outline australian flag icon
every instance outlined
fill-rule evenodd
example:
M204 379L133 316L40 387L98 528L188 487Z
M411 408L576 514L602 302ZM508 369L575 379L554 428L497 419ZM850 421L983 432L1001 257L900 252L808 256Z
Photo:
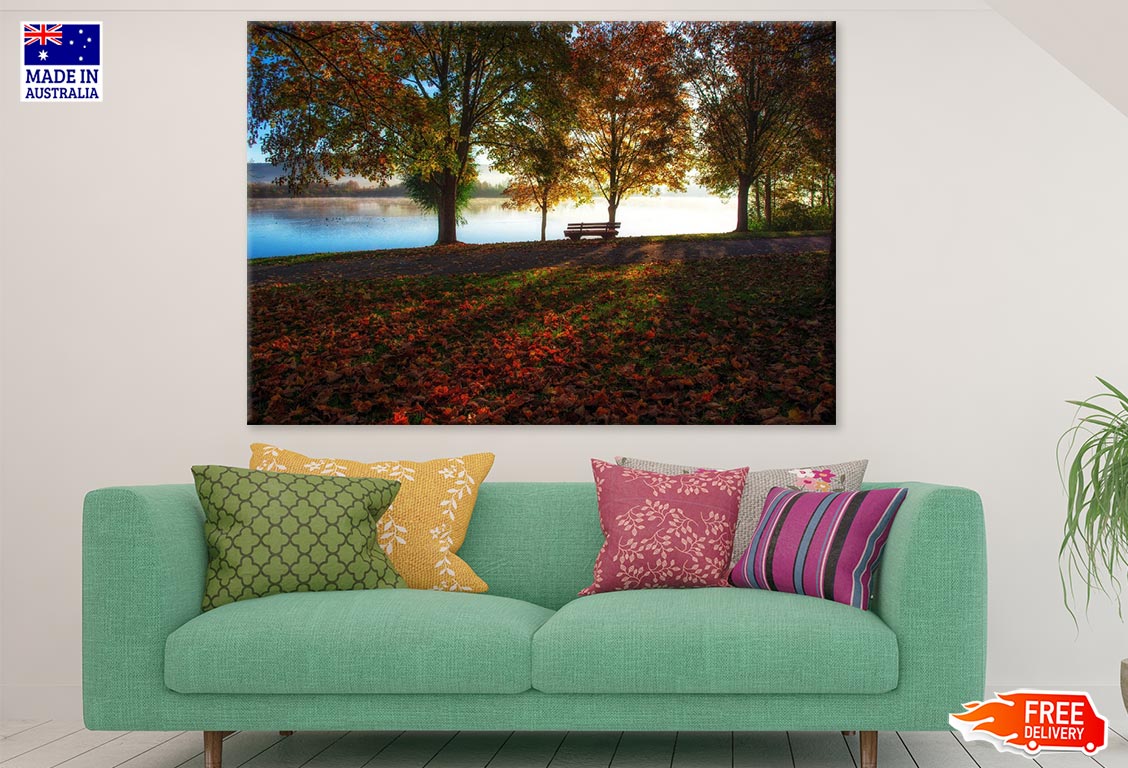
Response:
M23 23L23 62L25 66L100 66L101 38L101 23Z

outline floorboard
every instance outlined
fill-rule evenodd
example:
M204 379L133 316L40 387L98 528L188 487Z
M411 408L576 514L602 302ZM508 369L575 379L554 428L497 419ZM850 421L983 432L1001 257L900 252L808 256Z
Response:
M127 733L118 738L113 739L84 753L75 755L57 764L66 768L106 768L106 766L117 766L178 736L178 732L150 732L138 731Z
M126 761L108 768L168 768L181 765L192 757L202 753L203 742L200 732L185 732Z
M1128 741L1119 733L1110 729L1105 749L1094 756L1094 761L1104 768L1128 768Z
M366 763L361 768L423 768L454 738L457 732L451 731L406 731Z
M975 741L965 742L957 735L958 742L971 756L979 768L1029 768L1034 765L1029 758L1016 753L1006 752L1000 752L993 744L983 741ZM1090 768L1097 767L1090 764Z
M733 768L794 768L787 732L734 732L733 737Z
M0 740L8 738L26 730L45 723L45 720L34 720L24 719L22 720L13 720L0 722Z
M668 768L671 764L675 746L676 734L671 732L624 732L611 764L610 768Z
M878 768L916 768L912 757L896 732L888 731L878 731ZM856 765L860 765L860 749L859 738L856 732L844 739Z
M368 763L397 738L401 732L391 731L353 731L347 733L320 753L310 759L302 768L358 768Z
M0 762L4 762L68 736L84 729L82 723L66 721L51 721L23 731L0 741Z
M513 732L503 731L463 731L456 734L434 757L431 762L427 764L427 768L481 768L489 763L511 736Z
M841 731L793 731L788 733L794 762L796 768L855 768L855 763Z
M244 768L300 768L346 735L345 731L302 731L281 739L243 764ZM225 758L224 765L228 764Z
M671 768L731 768L733 761L733 738L731 732L696 732L688 731L678 733L677 739L671 764Z
M524 731L514 732L488 764L488 768L546 768L555 756L566 735L563 731Z
M287 737L273 731L235 733L224 740L224 768L856 768L859 761L857 736L843 737L840 732L535 732L371 731L299 732ZM203 768L201 732L91 732L76 723L15 721L0 725L6 735L0 741L0 768ZM1042 752L1034 761L1020 754L1000 753L988 742L964 742L955 732L879 732L879 767L885 768L1128 768L1128 740L1110 729L1108 747L1093 758L1074 752Z
M1052 752L1046 751L1037 755L1033 762L1042 768L1098 768L1098 764L1090 757L1078 752Z
M3 762L3 768L52 768L68 759L85 753L105 743L124 736L126 732L94 731L82 729L14 757L8 759Z
M611 764L622 737L621 732L595 732L573 731L566 735L550 765L550 768L608 768Z
M918 768L977 768L976 763L964 748L959 736L950 731L920 731L916 732L900 732L899 736L912 757Z
M283 738L277 731L249 731L232 734L223 741L223 768L237 768L271 747ZM186 761L175 768L204 768L203 747L203 737L201 732L189 732L188 736L193 736L197 744L198 752Z

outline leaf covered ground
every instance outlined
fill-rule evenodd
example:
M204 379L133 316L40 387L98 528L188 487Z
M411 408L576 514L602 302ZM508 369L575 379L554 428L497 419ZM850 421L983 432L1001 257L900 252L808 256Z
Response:
M513 424L679 423L684 424L835 423L835 309L825 298L827 253L799 253L594 265L559 264L497 273L416 274L364 279L308 279L298 282L253 282L250 291L250 423L294 423Z

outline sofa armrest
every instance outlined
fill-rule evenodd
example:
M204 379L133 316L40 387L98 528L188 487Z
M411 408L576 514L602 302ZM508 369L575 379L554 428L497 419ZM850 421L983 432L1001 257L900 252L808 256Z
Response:
M207 556L203 527L203 513L192 485L106 488L86 495L83 517L83 683L84 715L87 728L108 730L130 729L130 723L149 720L166 704L163 676L165 643L168 635L201 612Z
M986 545L982 504L978 494L968 489L915 483L873 485L865 487L906 487L909 491L893 523L879 566L872 610L897 634L900 659L898 690L914 705L935 713L939 727L946 727L946 713L960 711L961 704L983 698L986 657L987 610Z

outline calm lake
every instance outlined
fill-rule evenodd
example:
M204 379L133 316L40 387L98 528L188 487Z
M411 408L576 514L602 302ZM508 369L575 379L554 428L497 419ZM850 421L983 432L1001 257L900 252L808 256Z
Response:
M434 243L438 232L435 215L422 212L406 198L345 198L267 199L248 199L248 255L249 259L330 251L362 250L422 246ZM732 231L736 220L736 201L696 195L667 195L659 197L636 197L626 200L618 209L622 236L703 233ZM458 237L462 242L481 243L540 240L540 213L505 209L503 198L478 198L471 201L465 214L468 223L458 226ZM581 207L561 207L549 214L547 238L560 239L567 222L606 222L606 205L593 204Z

